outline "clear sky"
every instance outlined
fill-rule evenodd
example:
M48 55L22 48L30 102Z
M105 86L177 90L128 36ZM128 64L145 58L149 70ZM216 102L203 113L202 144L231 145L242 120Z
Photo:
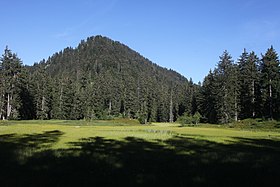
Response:
M81 40L93 35L103 35L127 45L152 61L164 67L173 69L188 78L192 77L195 82L202 81L210 69L215 67L223 50L228 50L235 60L239 57L244 48L255 51L259 55L265 52L272 44L278 53L280 53L280 0L274 0L0 0L0 48L2 55L6 45L22 59L23 63L31 65L69 46L76 47Z

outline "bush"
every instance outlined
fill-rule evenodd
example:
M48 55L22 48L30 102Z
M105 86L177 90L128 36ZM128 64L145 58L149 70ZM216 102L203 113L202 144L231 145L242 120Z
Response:
M194 124L198 124L199 123L202 116L201 115L199 112L196 112L192 117L194 122L196 123Z
M275 120L268 120L259 118L253 119L255 118L249 118L241 120L240 120L236 122L229 124L230 126L235 128L252 129L267 129L265 130L271 129L280 128L280 124L279 121Z
M178 122L182 125L185 126L183 125L192 124L196 124L196 125L200 122L201 116L199 112L197 112L193 115L189 115L188 113L184 113L184 115L178 118Z
M142 114L140 116L139 114L138 120L140 123L141 124L147 124L147 119L146 115Z

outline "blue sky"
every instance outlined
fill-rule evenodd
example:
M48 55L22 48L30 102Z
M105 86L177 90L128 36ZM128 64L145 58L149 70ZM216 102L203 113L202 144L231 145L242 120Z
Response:
M0 5L0 48L2 55L6 45L22 59L23 63L31 65L69 46L76 47L81 40L93 35L103 35L127 45L152 61L164 67L170 68L182 74L188 78L192 77L195 82L202 81L210 69L215 67L223 50L228 50L235 60L239 57L244 48L255 51L259 55L265 52L272 44L278 53L280 53L280 1L276 0L160 0L50 0L46 1L40 0L1 0Z

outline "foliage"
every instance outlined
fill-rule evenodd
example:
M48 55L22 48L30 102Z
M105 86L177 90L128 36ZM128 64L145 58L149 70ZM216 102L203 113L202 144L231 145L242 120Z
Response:
M197 123L195 113L200 112L199 122L227 124L248 118L261 118L273 120L280 120L280 64L277 52L272 46L259 58L255 53L244 50L239 59L235 63L228 51L223 52L215 69L209 71L202 84L194 84L191 78L188 80L177 72L163 68L153 63L128 47L120 43L101 36L94 36L82 41L76 48L69 47L32 66L23 66L21 60L10 50L6 48L0 60L0 119L42 119L85 120L89 121L97 119L110 119L121 116L124 118L137 119L140 123L185 121L182 123Z
M231 57L226 50L221 57L217 67L206 76L199 92L197 100L198 106L198 110L202 115L206 122L225 124L244 119L251 118L280 119L280 71L278 55L272 46L267 51L260 61L254 52L247 53L246 48L236 63L234 63Z
M280 122L275 120L268 120L260 118L249 118L235 122L231 124L229 124L229 127L233 128L237 128L249 130L264 131L279 131L280 127Z
M190 124L194 124L196 125L200 122L201 116L202 115L198 112L197 112L193 115L189 115L188 113L184 113L184 115L178 118L178 122L183 126Z
M280 80L280 69L278 55L274 49L273 47L272 47L267 50L267 52L262 56L262 60L260 64L260 69L261 75L260 79L261 83L262 99L263 116L270 119L276 118L280 118L279 114L280 112L279 108L279 104L280 86L279 88Z
M29 67L32 79L31 86L31 90L34 100L36 119L107 119L120 114L125 118L139 119L143 123L157 121L161 122L170 120L170 103L172 103L172 113L175 118L191 108L186 100L185 93L190 92L198 88L190 88L188 80L176 72L165 68L160 67L124 45L101 36L94 37L90 37L85 41L81 41L77 48L67 48L61 51L33 66ZM176 94L170 99L170 93L171 87Z
M258 103L260 103L257 96L259 93L258 94L259 86L259 78L260 72L259 74L257 65L259 64L259 60L253 51L249 55L245 49L244 50L244 51L240 57L240 58L237 63L238 64L239 72L238 81L240 85L239 101L240 109L240 113L239 115L240 119L253 118L257 116L259 116L260 112L258 109Z
M147 114L143 113L137 115L139 116L137 117L140 124L147 124Z
M0 118L3 119L21 119L19 118L25 119L27 114L23 113L26 108L26 102L22 102L23 99L27 100L31 98L25 98L26 86L26 80L27 78L23 68L21 60L17 56L17 55L13 53L6 47L4 53L0 59L0 77L1 81L0 86L1 93L0 98Z

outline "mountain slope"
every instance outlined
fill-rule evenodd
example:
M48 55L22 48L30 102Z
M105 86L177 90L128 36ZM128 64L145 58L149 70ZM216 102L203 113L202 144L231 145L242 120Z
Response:
M60 52L53 55L47 62L50 66L47 71L54 75L61 75L62 72L71 74L77 72L77 71L90 72L98 74L102 71L102 73L109 70L113 72L121 72L126 73L132 75L136 75L144 73L148 76L157 76L172 80L173 81L188 81L184 77L174 71L163 68L153 63L136 52L132 50L126 46L118 42L113 41L105 37L99 36L87 38L87 41L82 41L76 49L71 48L67 48Z
M158 66L123 44L101 36L89 37L86 41L81 41L77 48L67 48L55 54L46 61L36 64L32 67L35 87L35 92L41 92L36 94L38 96L36 106L40 111L36 118L55 118L62 119L101 118L120 115L128 117L137 118L143 121L171 121L176 120L177 116L182 114L183 112L191 110L191 98L192 86L185 77L174 71ZM44 77L45 83L43 82L42 78L38 80L38 77Z

